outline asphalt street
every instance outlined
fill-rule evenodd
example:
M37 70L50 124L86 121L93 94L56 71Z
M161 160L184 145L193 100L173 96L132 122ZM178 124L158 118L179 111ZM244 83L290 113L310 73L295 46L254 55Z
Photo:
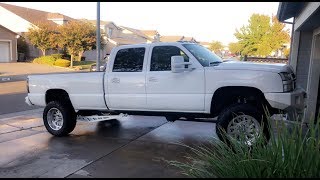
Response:
M40 107L34 106L30 106L25 103L25 98L27 95L26 85L26 81L15 81L13 82L4 82L0 83L0 115L3 114L11 113L16 112L28 110L39 108Z

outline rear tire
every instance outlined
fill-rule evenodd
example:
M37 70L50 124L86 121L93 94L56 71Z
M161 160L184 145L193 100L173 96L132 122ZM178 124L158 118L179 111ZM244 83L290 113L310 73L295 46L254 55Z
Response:
M55 136L65 136L67 135L75 129L76 123L77 118L76 113L72 106L70 104L64 103L57 101L52 101L47 104L47 105L44 110L43 114L43 118L44 124L48 132Z
M216 132L220 140L230 144L230 136L238 140L244 140L238 134L245 134L246 138L245 143L246 145L250 146L256 142L255 136L257 138L256 133L260 136L264 136L264 140L268 141L270 139L270 135L268 122L265 114L255 107L249 104L235 104L230 106L220 113L216 127ZM260 127L263 125L263 128Z

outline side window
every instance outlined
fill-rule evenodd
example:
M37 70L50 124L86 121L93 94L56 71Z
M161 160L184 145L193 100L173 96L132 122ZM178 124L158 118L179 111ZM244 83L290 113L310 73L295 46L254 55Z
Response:
M170 71L171 69L171 56L173 56L180 55L184 57L185 62L189 62L189 57L179 48L175 46L155 46L152 51L151 60L150 71Z
M143 66L144 56L145 52L145 48L129 48L127 49L122 49L117 52L114 63L113 68L113 72L142 72Z

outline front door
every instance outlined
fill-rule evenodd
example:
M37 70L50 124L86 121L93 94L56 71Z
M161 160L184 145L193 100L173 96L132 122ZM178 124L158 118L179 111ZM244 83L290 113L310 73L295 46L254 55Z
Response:
M146 100L145 67L145 54L147 54L147 51L145 47L137 47L135 48L123 48L118 50L115 57L114 56L114 61L109 70L107 83L107 103L109 109L126 110L140 110L146 108Z
M154 111L183 112L204 112L204 68L193 58L182 50L182 47L167 45L169 46L162 45L160 46L154 46L150 48L149 60L146 78L147 104L147 109ZM173 73L171 70L171 56L175 56L180 55L184 56L185 61L189 61L192 62L195 69L191 71L187 71L179 73Z

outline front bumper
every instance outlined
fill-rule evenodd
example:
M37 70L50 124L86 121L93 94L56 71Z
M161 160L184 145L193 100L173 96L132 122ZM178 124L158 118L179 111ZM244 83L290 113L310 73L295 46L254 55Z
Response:
M25 102L30 106L33 106L34 104L33 105L28 96L25 97L25 98Z
M292 107L298 110L303 110L306 106L306 92L301 88L296 88L294 91L285 93L264 93L266 99L273 108L284 110L288 108L288 107Z

